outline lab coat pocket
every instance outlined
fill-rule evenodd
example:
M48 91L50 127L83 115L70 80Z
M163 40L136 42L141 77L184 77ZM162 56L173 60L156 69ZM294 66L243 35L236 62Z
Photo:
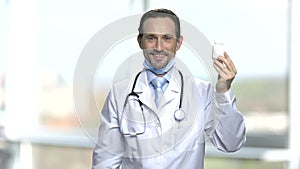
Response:
M124 136L124 145L125 149L124 154L125 157L134 158L140 158L151 157L159 155L161 148L161 144L159 137L149 138L144 134L140 134L142 135L130 136Z
M181 139L178 139L174 140L174 150L177 151L192 151L196 149L201 145L203 144L205 140L204 136L204 132L198 126L194 126L191 130L186 133Z
M119 121L120 131L123 135L134 136L140 135L144 133L145 131L146 124L145 120L145 116L141 106L138 99L133 97L128 97L127 102L124 107L121 115Z

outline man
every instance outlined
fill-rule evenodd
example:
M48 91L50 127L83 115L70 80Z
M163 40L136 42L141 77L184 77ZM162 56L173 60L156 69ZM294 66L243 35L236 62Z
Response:
M233 152L239 150L245 142L245 126L243 118L237 109L235 98L230 88L232 82L237 72L235 66L226 52L213 61L213 65L219 76L215 87L209 83L193 77L187 73L176 68L174 59L176 51L180 49L183 39L180 33L180 25L178 17L171 11L166 9L157 9L146 12L141 19L137 41L145 56L144 69L129 81L123 81L114 85L109 94L102 110L98 141L93 154L93 169L116 168L128 169L151 168L156 169L160 168L167 169L203 169L206 135L215 147L224 152Z

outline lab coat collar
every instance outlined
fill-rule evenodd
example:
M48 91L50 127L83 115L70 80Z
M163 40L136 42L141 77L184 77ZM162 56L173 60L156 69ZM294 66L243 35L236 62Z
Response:
M155 111L157 111L157 109L154 100L155 95L152 95L148 81L146 73L146 71L143 71L140 75L137 81L136 86L134 90L139 96L139 99L147 106ZM174 68L170 79L169 84L161 100L160 108L161 107L173 100L177 97L180 97L181 83L181 78L180 76L177 68Z
M141 74L140 74L135 87L134 92L138 94L141 102L148 107L152 109L156 109L155 108L154 96L151 93L150 87L147 78L147 74L145 70L143 70Z

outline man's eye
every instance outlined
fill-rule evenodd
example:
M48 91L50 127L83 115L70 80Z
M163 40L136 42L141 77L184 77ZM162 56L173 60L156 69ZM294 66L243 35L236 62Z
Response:
M150 36L146 38L148 39L146 40L154 40L154 37Z
M169 36L165 36L164 39L167 40L171 40L173 38Z

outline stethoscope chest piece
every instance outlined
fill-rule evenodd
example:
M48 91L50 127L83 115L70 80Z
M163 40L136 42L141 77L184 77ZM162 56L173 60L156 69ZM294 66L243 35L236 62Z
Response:
M175 111L174 116L175 120L179 122L183 120L185 117L185 112L181 109L179 109Z

